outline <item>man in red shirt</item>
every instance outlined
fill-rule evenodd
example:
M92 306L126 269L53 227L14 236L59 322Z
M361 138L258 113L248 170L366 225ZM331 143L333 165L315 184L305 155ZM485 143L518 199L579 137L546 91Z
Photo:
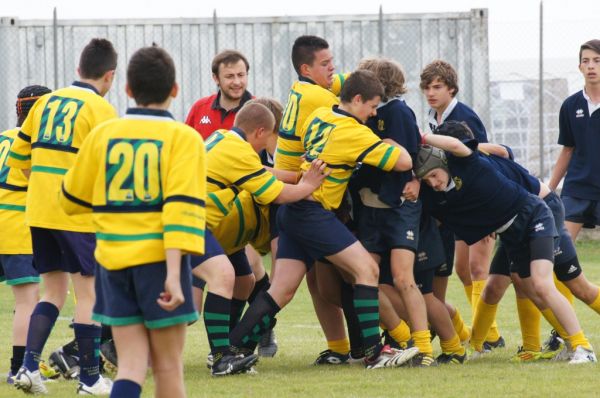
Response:
M224 50L215 56L212 62L212 77L219 89L217 93L200 99L193 105L186 119L186 123L198 131L205 139L217 129L230 129L233 125L235 114L253 96L247 91L249 64L243 53L233 50Z

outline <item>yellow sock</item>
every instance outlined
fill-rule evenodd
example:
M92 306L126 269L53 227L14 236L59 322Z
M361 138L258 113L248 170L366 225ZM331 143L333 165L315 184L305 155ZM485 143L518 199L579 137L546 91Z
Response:
M541 312L544 317L553 328L557 331L560 336L564 339L568 338L568 335L566 331L555 316L555 315L550 308L545 309L541 311Z
M391 337L397 342L400 344L408 341L411 337L410 329L408 325L405 321L401 320L400 324L396 327L388 332Z
M452 318L452 322L455 330L458 335L461 342L465 342L469 340L471 332L470 332L469 328L465 325L458 308L455 308L455 313Z
M572 306L574 302L574 296L573 294L567 286L562 282L557 279L556 274L553 273L554 282L557 289L569 302Z
M588 305L591 309L593 309L596 313L600 314L600 290L598 294L598 295L592 303Z
M482 299L480 299L476 308L474 321L472 327L472 334L470 343L473 348L478 351L482 351L484 342L488 333L489 329L492 324L496 314L498 304L488 304Z
M473 280L472 283L472 304L473 318L474 316L477 304L485 287L487 280ZM488 334L485 339L485 341L496 342L500 337L497 325L494 316L493 322L489 329Z
M473 286L471 285L464 285L464 287L465 293L470 304L472 304L472 292Z
M582 330L571 336L566 337L566 338L570 343L571 347L573 351L579 346L582 346L587 349L590 350L592 349L590 344L586 337L585 336Z
M523 343L523 349L527 351L540 351L541 347L540 330L541 312L530 299L517 297L517 306Z
M461 355L461 356L465 354L465 348L461 344L460 337L456 334L449 340L441 340L440 338L440 342L441 348L443 353L451 353Z
M328 349L329 349L334 352L341 354L348 354L350 351L350 343L348 338L344 338L344 339L337 340L327 341Z
M416 331L411 333L411 336L414 342L415 346L419 348L420 353L430 356L433 356L433 350L431 342L431 337L430 332L427 328L426 330Z

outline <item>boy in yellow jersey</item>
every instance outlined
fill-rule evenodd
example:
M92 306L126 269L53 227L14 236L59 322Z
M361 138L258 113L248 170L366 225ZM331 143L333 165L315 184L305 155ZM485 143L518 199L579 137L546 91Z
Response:
M198 318L191 296L191 271L184 253L202 254L204 250L205 208L205 158L202 138L190 127L175 121L167 109L178 91L173 60L162 48L146 47L134 52L127 69L127 94L135 100L137 107L128 109L124 117L106 122L94 129L82 147L73 167L65 176L60 197L62 208L69 214L92 213L98 243L95 253L97 262L96 295L93 318L112 327L119 360L119 368L111 395L117 397L139 397L150 359L155 381L155 396L185 397L182 357L187 323Z
M307 270L317 259L325 258L351 274L356 283L354 290L354 301L361 327L367 366L371 368L399 366L418 353L418 349L403 351L381 346L379 341L378 291L377 287L378 271L377 266L368 253L331 210L339 207L352 171L359 162L374 165L386 170L409 170L412 165L410 157L402 148L383 142L362 124L369 116L373 115L383 93L383 88L374 75L366 70L352 74L346 82L341 94L341 105L333 108L319 108L307 120L301 131L301 137L306 153L306 160L301 167L306 171L317 158L328 163L331 172L320 187L304 200L280 208L277 216L278 227L280 231L276 266L272 285L268 291L262 294L255 300L231 335L231 343L242 352L252 352L259 337L275 323L275 316L293 297Z
M12 355L10 369L7 380L10 385L14 382L13 378L23 363L29 318L38 300L38 285L40 278L38 273L34 266L31 245L31 238L29 230L25 224L25 207L27 186L28 180L21 170L8 168L6 162L11 146L18 134L19 129L36 100L41 96L51 91L47 87L35 85L26 87L19 92L17 102L17 127L0 133L0 225L0 277L11 287L15 300L12 337Z
M211 233L234 206L240 209L241 204L237 198L238 191L248 191L258 204L266 205L270 203L288 203L302 199L314 191L325 177L323 173L324 165L319 161L315 161L311 169L298 184L287 184L282 181L295 182L297 178L296 172L276 171L281 180L262 165L258 153L264 149L268 140L274 133L274 116L268 108L258 103L248 103L237 113L232 130L217 130L206 140L207 158L207 244L205 253L202 257L195 256L191 258L194 275L207 283L208 289L204 309L204 319L212 355L212 375L217 376L244 371L256 361L256 357L250 356L241 360L230 350L229 337L230 320L236 319L237 307L232 309L231 300L235 285L246 285L241 298L247 299L252 288L254 278L243 248L246 243L243 234L236 235L236 245L242 246L240 250L227 256Z
M275 159L275 169L298 171L302 163L302 157L305 151L300 138L300 130L311 113L319 107L330 107L339 103L338 97L347 75L334 73L333 55L326 40L316 36L299 36L293 44L291 57L294 68L298 75L298 79L291 87L288 100L280 126ZM317 285L316 269L321 266L317 264L307 275L307 283L316 313L328 343L328 349L320 353L314 364L337 364L347 362L350 346L343 323L343 318L341 309L327 302L319 292ZM276 224L272 235L278 236ZM275 207L272 214L276 214L277 208Z
M93 256L95 241L91 216L87 215L68 216L58 204L58 194L63 176L73 164L78 150L93 127L116 116L115 110L103 97L109 90L113 81L117 60L117 55L111 43L104 39L94 39L82 50L78 70L81 79L70 86L43 96L37 101L24 122L9 154L8 165L30 173L26 209L26 221L31 230L34 261L44 283L44 294L32 314L28 332L24 366L20 369L15 381L15 386L27 392L45 392L46 388L40 381L38 369L43 348L66 298L70 273L77 299L74 318L74 330L80 353L80 380L78 391L91 394L101 394L110 391L111 382L102 378L99 373L97 352L102 328L92 321L91 312L95 299L94 288L94 272L95 262Z

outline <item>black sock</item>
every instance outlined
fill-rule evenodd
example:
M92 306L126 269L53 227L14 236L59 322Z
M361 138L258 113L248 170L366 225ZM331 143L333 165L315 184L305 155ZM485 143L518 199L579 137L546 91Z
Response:
M239 321L242 315L246 302L245 300L240 300L232 298L231 302L230 319L229 324L230 330L233 330Z
M231 300L215 294L207 292L204 308L204 321L212 355L221 352L228 352L230 345L229 336L230 330L229 326L230 320Z
M249 297L247 301L251 304L256 298L258 294L262 291L267 291L270 287L271 286L268 274L266 272L265 275L259 280L255 282L255 284L254 288Z
M63 352L68 355L76 357L79 357L79 350L77 342L75 339L73 340L62 347Z
M353 358L360 358L364 356L364 350L363 341L360 324L357 314L354 307L354 289L352 285L342 281L341 288L341 299L342 307L347 327L351 350L351 354Z
M379 316L378 287L370 286L356 284L354 287L354 297L353 301L355 310L358 318L363 340L365 357L370 358L379 355L381 348L379 329Z
M11 360L11 371L12 375L16 375L18 371L23 364L23 362L25 351L25 346L12 346L12 352L13 352Z
M113 339L112 332L112 330L110 326L102 324L101 327L101 344L104 343L109 340Z
M276 321L274 316L281 310L271 296L266 292L262 292L256 298L246 311L243 317L236 327L231 331L230 338L232 346L239 348L243 348L246 350L254 351L260 338L265 332L273 327Z

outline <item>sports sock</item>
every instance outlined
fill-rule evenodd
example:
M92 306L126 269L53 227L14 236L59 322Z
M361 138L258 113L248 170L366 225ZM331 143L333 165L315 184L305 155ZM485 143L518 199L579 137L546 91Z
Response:
M557 332L562 339L567 339L568 335L566 331L555 316L555 315L550 308L545 309L541 311L541 312L544 317Z
M101 343L103 343L109 340L113 339L112 330L110 326L102 324L101 327Z
M344 355L348 354L350 351L350 343L348 338L342 338L344 339L334 340L328 340L327 343L328 349L332 351L333 352Z
M365 357L370 358L378 356L381 349L379 330L379 311L378 288L373 286L369 286L357 284L354 287L353 303L358 319L362 337Z
M23 364L23 362L25 351L25 346L14 346L13 344L12 349L13 355L12 353L11 363L10 367L12 376L13 375L15 375Z
M59 309L51 303L42 301L38 303L31 314L27 337L26 349L24 357L24 365L29 371L33 372L39 370L39 363L43 349L57 318L59 313Z
M469 304L472 304L472 297L473 285L463 285L467 299L468 299Z
M77 342L75 339L70 342L66 344L62 347L63 353L64 353L71 356L79 357L79 350Z
M440 340L440 345L443 353L450 353L460 355L464 355L466 351L464 347L461 345L461 341L457 333L449 340Z
M527 298L521 298L517 297L516 301L519 318L524 350L529 351L541 351L540 324L542 314L532 301Z
M553 273L553 277L555 285L557 289L569 302L572 306L574 303L574 296L573 294L567 286L562 282L558 280L555 273Z
M244 349L254 351L259 340L263 333L273 327L276 321L275 316L280 310L280 308L268 292L261 292L256 298L246 311L238 324L230 333L229 337L231 344L235 347Z
M458 309L459 308L455 308L455 313L452 319L453 326L459 337L461 342L465 342L469 340L471 335L470 329L466 326L462 317Z
M263 291L267 291L270 287L271 286L268 274L266 272L265 275L260 280L256 281L253 289L247 301L250 304L254 301L259 293Z
M140 398L141 394L142 387L140 385L133 381L125 379L121 379L114 381L110 396L112 398Z
M401 346L405 345L409 341L411 337L411 333L410 329L408 325L404 320L400 320L400 322L395 328L388 331L389 335Z
M433 356L433 348L431 342L431 334L429 329L418 331L413 331L411 334L414 344L419 350L420 353L429 356Z
M470 344L476 351L482 351L484 342L495 317L497 310L498 304L487 304L483 299L479 299L477 305L475 313L474 320L472 327L472 332Z
M79 381L88 386L93 386L98 379L100 374L99 369L101 327L96 325L86 324L74 323L74 330L79 349L79 364L80 370Z
M359 319L356 311L354 307L354 288L351 283L341 282L341 300L342 308L347 328L349 339L350 351L355 359L364 356L364 350L363 341Z
M472 292L472 302L473 320L475 313L477 304L485 287L487 280L475 280L471 282L473 287ZM496 322L494 317L492 324L489 329L488 334L485 340L491 342L496 342L500 337Z
M229 350L230 343L229 339L230 327L231 300L210 292L208 292L206 298L204 308L204 322L210 347L210 353L215 354L218 352L224 352Z
M600 290L598 294L598 295L594 300L593 302L588 305L591 309L593 309L596 313L600 314Z
M245 300L240 300L232 297L231 304L230 314L229 327L231 331L237 324L241 318L246 302Z
M582 330L580 330L580 331L571 336L567 336L566 338L569 342L573 351L579 346L582 346L590 351L592 348L589 342L585 336Z

